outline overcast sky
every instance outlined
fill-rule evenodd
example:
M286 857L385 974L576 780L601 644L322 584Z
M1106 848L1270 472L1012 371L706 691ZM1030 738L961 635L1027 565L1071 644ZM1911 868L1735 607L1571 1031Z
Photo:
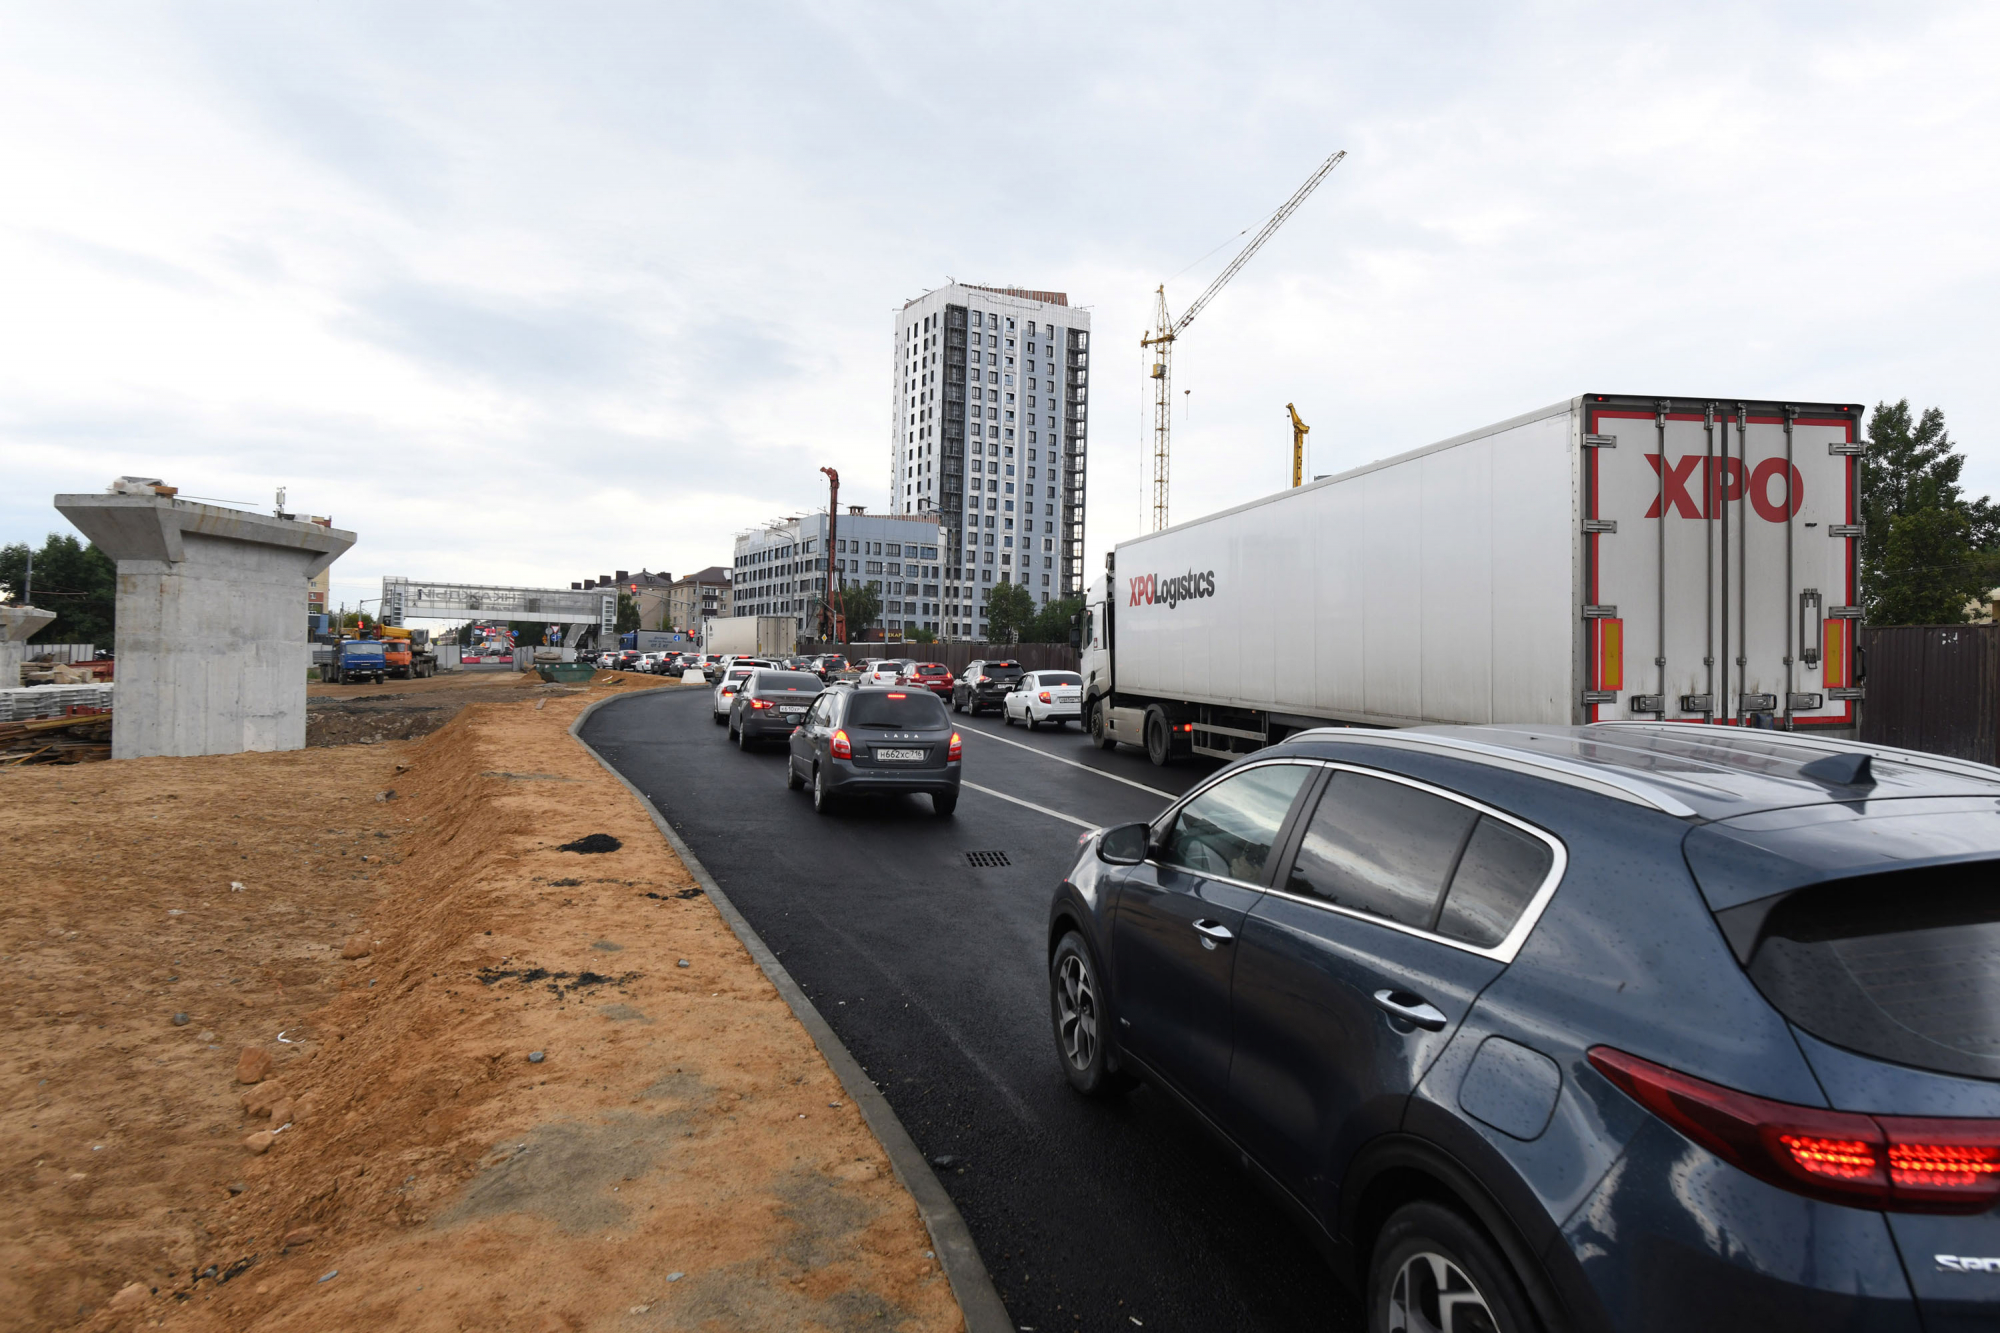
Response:
M826 502L820 465L840 468L844 501L887 504L893 310L946 278L1064 290L1094 313L1089 557L1141 527L1141 330L1162 279L1177 311L1222 267L1231 248L1180 271L1272 210L1334 148L1351 156L1188 332L1176 356L1175 516L1183 519L1276 489L1289 480L1288 400L1312 424L1313 472L1332 472L1587 391L1931 404L1944 407L1976 489L2000 491L1994 313L2000 293L2000 5L1355 5L698 5L651 3L6 5L0 34L0 543L67 529L48 499L129 473L161 477L196 496L326 514L361 538L335 569L335 599L377 598L382 574L545 585L640 566L679 572L728 561L733 531Z

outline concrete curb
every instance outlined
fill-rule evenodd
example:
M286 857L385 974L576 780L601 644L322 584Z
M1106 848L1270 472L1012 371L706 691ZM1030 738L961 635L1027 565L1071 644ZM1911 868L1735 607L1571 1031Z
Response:
M967 1333L1015 1333L1015 1326L995 1288L961 1214L885 1098L800 987L649 798L621 774L580 735L585 721L602 706L640 696L648 691L605 698L583 708L569 728L570 736L644 806L661 832L818 1047L887 1154L898 1179L910 1193L933 1240L933 1248L964 1316Z

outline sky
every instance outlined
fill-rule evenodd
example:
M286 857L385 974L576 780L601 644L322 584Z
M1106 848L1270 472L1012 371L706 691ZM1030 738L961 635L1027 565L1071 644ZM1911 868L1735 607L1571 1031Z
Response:
M1140 462L1148 388L1138 345L1161 281L1178 312L1330 151L1349 157L1185 333L1175 356L1174 518L1189 518L1279 489L1290 481L1289 401L1311 425L1311 472L1329 474L1589 391L1942 407L1977 493L2000 491L1995 309L2000 302L1999 6L1984 4L1177 4L1029 5L189 3L0 8L0 544L69 530L49 500L140 474L222 502L330 516L360 540L333 569L336 602L379 598L381 576L556 586L599 573L727 565L735 531L826 504L821 465L840 469L843 502L887 505L893 411L892 318L901 303L951 279L1065 291L1094 321L1087 562L1144 524Z

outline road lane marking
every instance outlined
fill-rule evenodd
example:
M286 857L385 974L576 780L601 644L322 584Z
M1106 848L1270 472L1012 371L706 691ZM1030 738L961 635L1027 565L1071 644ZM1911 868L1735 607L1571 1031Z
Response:
M974 734L1025 750L1044 758L1076 768L1138 789L1170 801L1178 799L1177 795L1075 761L1052 754L1042 749L969 726L960 729L962 733Z
M1090 830L1094 830L1102 826L1068 814L989 788L961 779L961 786L1010 802Z

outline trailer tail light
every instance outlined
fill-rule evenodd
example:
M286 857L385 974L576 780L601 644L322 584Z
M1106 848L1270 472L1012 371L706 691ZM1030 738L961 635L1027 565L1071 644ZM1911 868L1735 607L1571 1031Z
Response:
M835 730L830 742L830 752L832 757L851 760L853 756L851 744L848 736L844 729Z
M947 757L949 762L957 762L961 760L962 752L962 741L960 733L954 731L949 739Z
M1853 1206L1900 1212L1980 1213L2000 1200L2000 1121L1880 1116L1799 1106L1761 1098L1716 1085L1601 1045L1587 1053L1592 1065L1633 1099L1687 1137L1747 1173L1798 1194Z

